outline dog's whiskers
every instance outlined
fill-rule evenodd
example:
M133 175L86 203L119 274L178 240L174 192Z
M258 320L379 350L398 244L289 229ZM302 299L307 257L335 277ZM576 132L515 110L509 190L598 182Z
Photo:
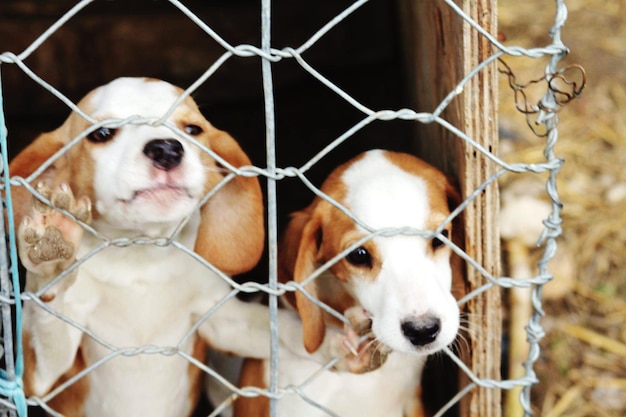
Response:
M385 362L386 358L390 351L388 347L378 340L371 331L364 335L368 337L368 341L362 349L359 349L360 352L358 358L362 358L366 353L369 353L369 369L375 369L381 366Z
M225 176L231 173L232 172L228 169L221 166L216 166L214 167L207 167L205 168L205 172L210 173L218 173Z
M464 332L459 332L457 336L451 345L452 350L461 353L469 353L471 350L471 346L470 342L466 336Z

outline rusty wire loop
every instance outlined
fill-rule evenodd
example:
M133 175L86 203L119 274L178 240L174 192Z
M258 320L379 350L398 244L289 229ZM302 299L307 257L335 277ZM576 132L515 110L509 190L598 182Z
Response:
M539 130L541 125L530 116L537 115L541 112L553 113L558 112L566 105L572 101L580 97L587 84L587 76L583 66L576 64L568 65L555 72L549 72L538 78L533 79L524 83L519 82L518 78L511 67L502 58L498 58L499 65L498 72L506 76L508 80L508 84L513 93L516 110L525 115L528 125L535 135L539 137L547 137L547 132ZM555 108L549 108L542 104L541 99L535 103L529 98L528 90L533 87L544 83L546 88L554 94L554 101L558 107Z

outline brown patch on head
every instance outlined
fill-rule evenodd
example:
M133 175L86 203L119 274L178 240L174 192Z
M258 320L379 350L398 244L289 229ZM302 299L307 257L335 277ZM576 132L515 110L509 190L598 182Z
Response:
M162 80L157 78L151 77L144 77L144 81L150 83L154 82L159 83L163 82ZM176 87L177 88L179 89L180 88ZM182 89L181 90L182 92Z
M418 177L424 179L428 190L428 199L433 212L447 216L450 212L450 208L448 204L448 194L450 186L450 181L440 170L420 159L414 156L404 153L385 151L383 155L394 164L406 172Z
M427 187L428 199L431 208L429 217L427 221L426 228L430 230L436 230L451 212L460 202L460 197L449 178L438 169L422 160L414 156L408 154L386 151L385 156L393 163L405 171L420 178L424 179ZM457 228L458 219L454 219L452 223L447 225L444 229L450 237L454 237L453 230ZM459 229L462 229L462 225L460 225Z
M327 233L325 234L330 237L325 240L322 246L323 259L328 260L349 248L353 248L346 256L330 268L338 279L349 286L353 279L368 280L374 280L379 274L382 266L381 259L377 245L371 240L366 241L355 248L355 243L367 235L365 232L358 230L352 220L344 216L344 219L339 218L334 221L342 223L343 232L336 232L333 227L335 223L331 221L326 224Z

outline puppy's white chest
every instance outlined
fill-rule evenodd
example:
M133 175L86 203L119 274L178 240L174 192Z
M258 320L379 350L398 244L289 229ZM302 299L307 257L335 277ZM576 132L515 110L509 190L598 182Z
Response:
M97 288L98 302L87 320L86 326L112 343L123 346L130 346L148 344L157 344L174 345L191 323L191 311L185 307L193 302L192 295L187 289L183 280L179 280L180 286L171 281L163 283L158 282L151 284L137 281L127 286L118 286L95 281L93 285Z
M97 416L150 415L159 416L186 415L186 401L175 400L188 397L192 388L188 373L189 365L178 353L191 354L196 337L194 333L184 344L181 340L191 326L192 320L191 312L185 308L190 299L184 290L176 290L174 285L154 284L150 292L137 283L127 288L102 288L100 303L87 320L87 328L111 346L113 350L93 339L84 339L82 347L88 364L93 364L105 357L109 359L89 375L91 391L85 407Z
M210 300L213 292L208 290L208 283L215 284L212 274L187 254L173 247L137 246L123 247L109 247L86 261L80 268L76 282L66 295L68 303L77 306L84 305L87 315L85 325L98 336L115 345L125 347L149 344L175 346L191 326L196 299Z
M74 306L75 319L83 322L89 335L82 338L81 348L87 366L99 363L89 374L90 393L87 399L86 408L91 416L151 415L156 416L185 415L188 401L179 401L190 394L189 364L180 354L191 355L197 336L193 334L185 338L196 317L197 300L210 298L210 294L202 283L206 281L216 282L198 263L183 253L168 247L151 254L132 248L109 248L87 262L81 267L76 282L65 295L68 305Z

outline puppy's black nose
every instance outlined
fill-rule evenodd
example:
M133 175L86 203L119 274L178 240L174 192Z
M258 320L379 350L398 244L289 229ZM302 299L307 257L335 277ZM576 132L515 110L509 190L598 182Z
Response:
M407 319L401 323L401 329L403 334L414 346L419 347L424 346L435 341L441 329L441 322L439 318L427 315L422 317Z
M182 145L178 140L172 139L153 139L144 146L143 152L153 163L156 168L167 171L173 169L181 163L184 153L184 149Z

